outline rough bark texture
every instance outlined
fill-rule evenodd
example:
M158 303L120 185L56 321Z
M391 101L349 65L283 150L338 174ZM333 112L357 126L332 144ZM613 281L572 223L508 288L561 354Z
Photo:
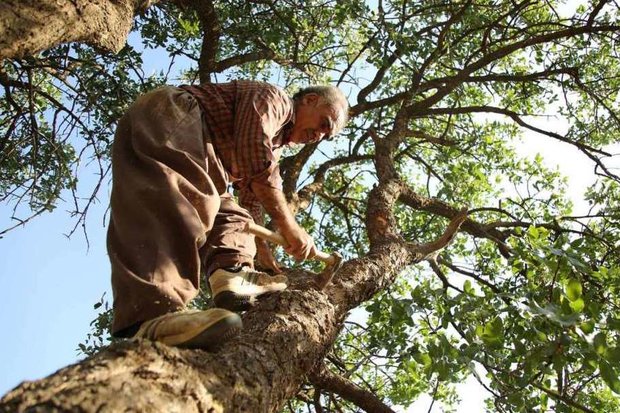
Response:
M82 362L63 369L43 380L23 383L0 399L0 412L38 412L61 411L102 412L135 411L162 412L272 412L279 411L286 400L294 396L307 375L319 365L331 347L349 311L394 281L399 269L423 258L412 246L394 240L377 243L366 257L346 262L325 291L321 292L311 289L312 276L304 272L289 272L289 279L293 280L288 290L265 297L255 309L243 315L244 329L242 334L217 353L209 353L198 350L183 350L145 341L117 344Z
M266 298L253 310L244 314L244 332L216 354L196 350L183 350L145 341L117 344L89 359L63 369L43 380L23 383L0 400L0 412L78 411L89 412L145 411L154 412L204 412L234 411L263 412L278 411L286 400L294 396L305 377L323 358L333 343L349 310L372 295L395 275L394 269L402 266L410 256L407 250L395 245L385 245L381 251L366 258L347 262L339 272L333 284L323 293L311 289L309 276L302 272L288 273L294 281L288 290Z
M137 13L158 2L158 0L4 0L0 6L0 61L9 58L20 58L37 53L56 45L69 42L82 42L112 52L118 52L124 45Z
M394 230L393 206L399 197L402 187L396 179L373 188L369 195L367 222L372 247L365 257L345 262L323 293L312 289L312 275L301 271L288 273L291 284L287 290L263 299L257 307L243 316L244 328L242 334L217 353L208 353L198 350L181 350L150 342L126 342L112 347L87 360L64 369L45 379L20 385L0 400L0 412L76 411L89 412L145 411L152 412L272 412L279 411L287 399L294 396L307 375L318 367L333 344L349 311L393 283L400 270L424 259L432 252L445 247L466 217L464 210L452 220L445 234L435 242L420 245L405 242Z

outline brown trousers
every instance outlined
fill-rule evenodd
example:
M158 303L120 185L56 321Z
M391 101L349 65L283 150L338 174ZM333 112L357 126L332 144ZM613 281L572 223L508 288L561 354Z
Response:
M183 308L199 292L201 273L209 274L217 268L238 265L252 265L256 251L253 236L242 231L245 223L252 219L249 213L236 204L227 192L228 176L216 154L205 130L202 112L193 96L179 88L165 87L139 97L119 122L113 146L112 160L113 182L111 198L111 216L107 239L107 247L111 264L114 305L113 336L131 336L140 322Z

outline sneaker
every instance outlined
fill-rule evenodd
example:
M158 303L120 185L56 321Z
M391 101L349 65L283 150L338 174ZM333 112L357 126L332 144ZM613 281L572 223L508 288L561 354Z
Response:
M169 313L143 323L133 339L142 338L161 342L168 345L186 348L197 348L214 351L220 348L222 344L237 334L241 330L242 324L241 318L235 313L219 308L202 311L182 311Z
M208 280L212 293L215 305L233 311L243 311L252 307L255 303L257 297L267 293L284 290L287 286L287 277L283 275L277 275L271 276L265 273L256 271L250 268L244 267L236 272L226 269L218 269L212 273Z

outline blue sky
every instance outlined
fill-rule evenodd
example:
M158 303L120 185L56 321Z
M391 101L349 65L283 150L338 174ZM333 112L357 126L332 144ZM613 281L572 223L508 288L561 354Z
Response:
M0 396L23 380L37 379L78 360L77 345L84 341L90 329L89 324L98 313L92 307L107 290L106 297L111 298L109 282L109 265L105 247L105 231L102 220L108 199L94 207L88 220L89 250L82 235L77 233L70 239L63 235L71 230L74 222L65 211L69 209L69 205L61 204L54 213L42 215L21 228L17 228L0 238L0 329L3 338L0 345ZM6 204L0 204L0 228L7 228L12 210ZM105 188L101 193L102 198L108 196Z
M36 218L32 221L6 234L0 241L0 330L4 338L0 344L0 396L23 380L38 379L84 357L77 352L78 344L84 342L90 330L90 323L99 312L93 308L105 292L105 297L111 305L110 267L105 246L107 223L104 218L109 201L110 185L103 185L98 194L99 201L90 208L87 220L88 247L84 236L79 230L70 238L65 237L76 224L67 211L72 210L71 193L64 193L62 197L70 203L59 202L55 211ZM170 61L166 53L142 49L140 35L131 33L128 41L142 52L145 74L150 75L168 65ZM78 187L87 194L95 185L94 168L81 167ZM16 224L8 219L12 216L12 206L0 203L0 230ZM175 69L187 68L190 64L187 58L177 57ZM18 216L28 216L25 212Z
M86 245L83 235L77 233L71 238L65 237L75 223L65 211L71 209L70 205L60 204L54 213L44 215L27 224L25 228L17 228L0 239L0 330L3 338L0 342L0 397L24 380L39 379L79 359L77 345L84 341L97 312L92 306L104 295L111 301L109 265L105 247L105 230L103 219L108 202L109 188L103 187L99 194L100 202L91 209L87 224L90 249ZM533 155L534 151L541 151L552 165L559 164L564 173L570 176L572 189L578 196L591 181L592 165L570 148L559 149L557 145L538 138L528 138L521 147L523 154ZM476 397L475 404L480 406L483 393L480 387L472 383L460 395ZM10 225L11 207L0 203L0 230ZM157 58L168 61L167 56L149 56L148 67L162 67ZM89 188L88 182L83 182L84 188ZM479 411L474 408L461 411Z

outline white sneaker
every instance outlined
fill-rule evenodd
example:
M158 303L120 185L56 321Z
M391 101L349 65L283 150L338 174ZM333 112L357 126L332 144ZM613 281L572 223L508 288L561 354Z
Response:
M233 311L241 311L246 310L253 306L258 296L268 293L286 289L287 285L287 277L283 275L271 275L245 267L237 272L230 271L223 269L219 269L213 272L209 278L209 284L212 292L215 305Z

